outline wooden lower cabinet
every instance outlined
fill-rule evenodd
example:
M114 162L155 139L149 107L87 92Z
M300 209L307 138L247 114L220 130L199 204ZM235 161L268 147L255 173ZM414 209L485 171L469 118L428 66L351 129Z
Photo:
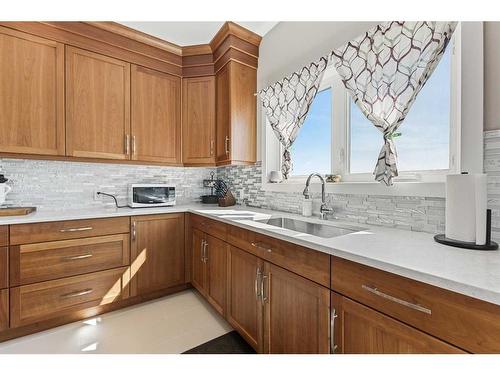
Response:
M260 284L264 262L259 258L235 247L231 245L228 255L228 265L227 270L228 274L227 301L227 311L226 315L229 322L252 347L258 352L262 352L262 334L263 322L262 303L260 293Z
M107 304L127 298L129 294L128 282L129 278L129 271L128 266L114 269L77 276L16 287L10 289L10 324L12 328L43 321L76 311Z
M184 256L184 213L174 214L138 216L131 218L131 282L131 295L134 296L168 288L185 283Z
M315 354L329 353L330 292L327 288L270 263L265 262L261 292L264 305L264 353L275 353L298 354L304 353Z
M335 353L356 354L439 354L466 353L457 348L372 309L333 292L331 293L332 308L336 316L332 329L334 338L332 345L336 347Z
M226 290L227 280L226 276L227 266L227 254L229 245L223 241L207 234L206 238L205 261L207 269L206 275L207 299L221 315L225 315L226 303Z
M9 290L7 289L1 289L0 292L0 332L9 328Z
M212 305L221 315L225 315L226 301L226 285L227 281L226 276L228 244L193 227L192 236L192 284Z

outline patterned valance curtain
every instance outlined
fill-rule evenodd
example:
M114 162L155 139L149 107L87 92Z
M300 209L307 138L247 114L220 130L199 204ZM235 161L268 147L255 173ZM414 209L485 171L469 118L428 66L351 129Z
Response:
M393 139L398 128L404 120L416 97L438 64L449 42L457 23L453 22L388 22L379 25L363 35L331 53L330 58L341 77L345 86L358 106L365 115L383 134L384 144L380 152L374 173L376 180L392 186L393 177L398 176L396 151Z
M328 57L323 57L298 71L268 87L260 92L260 96L270 125L284 149L281 168L284 179L288 179L292 166L292 162L290 153L290 149L298 134L299 129L303 124L311 104L317 93L324 71L328 64Z

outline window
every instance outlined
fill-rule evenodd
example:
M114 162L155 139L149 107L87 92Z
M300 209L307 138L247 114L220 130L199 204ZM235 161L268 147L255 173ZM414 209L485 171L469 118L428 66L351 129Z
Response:
M342 175L342 184L327 184L327 192L346 194L366 194L400 196L444 197L445 193L444 183L446 174L457 173L462 169L472 173L481 173L483 169L483 68L484 63L482 46L483 28L480 22L459 23L445 55L418 97L406 119L399 129L403 136L395 138L398 155L399 176L395 180L394 186L388 187L374 181L373 171L383 140L379 130L366 120L356 107L351 108L350 98L334 68L326 69L319 91L330 88L331 108L325 108L331 118L330 146L322 155L330 153L330 173ZM286 192L302 192L306 176L322 166L319 162L312 166L302 167L299 154L301 146L299 142L292 155L295 168L289 181L281 184L263 183L262 188L267 191ZM268 181L267 177L272 170L280 170L282 150L280 144L271 127L267 125L262 130L262 181ZM302 146L302 155L317 150ZM314 122L305 121L304 132ZM265 111L262 111L261 124L266 122ZM299 132L297 143L304 136ZM321 101L319 93L316 100ZM440 99L435 101L436 93ZM431 120L434 125L428 127Z
M325 72L320 89L312 104L306 119L291 149L293 167L291 175L292 180L299 180L314 172L325 174L341 174L343 182L374 182L373 173L378 155L383 144L382 133L372 124L352 101L334 67L330 66ZM394 139L398 155L398 165L399 177L394 181L416 181L429 182L444 181L445 174L456 172L455 156L458 152L458 132L455 119L456 105L453 104L458 93L454 83L455 66L454 38L433 74L421 91L403 123L398 130L403 135ZM282 149L276 144L281 155Z
M331 87L319 91L311 105L308 115L291 149L291 154L293 165L292 176L301 176L310 174L312 170L325 174L331 173L331 145L332 123L332 90Z
M429 171L450 170L450 140L451 62L452 48L448 48L442 58L439 64L417 97L404 122L398 130L403 135L394 139L398 155L398 168L399 172L412 171ZM375 158L378 154L383 143L381 133L362 113L355 103L350 100L350 122L349 173L372 173L375 165Z

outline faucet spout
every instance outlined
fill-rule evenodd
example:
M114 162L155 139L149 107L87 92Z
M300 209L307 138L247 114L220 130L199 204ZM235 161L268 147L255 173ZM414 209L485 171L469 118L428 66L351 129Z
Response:
M332 213L333 209L329 207L326 203L325 186L325 181L323 177L318 173L313 173L308 176L308 177L306 181L306 185L303 194L306 199L310 198L309 188L310 182L313 177L317 177L320 179L322 186L321 204L320 211L320 217L321 219L325 219L325 215L328 213Z

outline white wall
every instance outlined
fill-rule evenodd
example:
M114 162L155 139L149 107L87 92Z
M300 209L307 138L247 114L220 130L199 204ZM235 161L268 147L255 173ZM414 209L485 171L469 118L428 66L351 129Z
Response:
M259 64L257 72L257 86L259 90L325 55L335 48L339 47L344 43L362 34L380 22L281 22L263 37L259 51ZM263 125L260 99L258 99L257 132L258 141L257 148L258 160L261 160L262 129Z

